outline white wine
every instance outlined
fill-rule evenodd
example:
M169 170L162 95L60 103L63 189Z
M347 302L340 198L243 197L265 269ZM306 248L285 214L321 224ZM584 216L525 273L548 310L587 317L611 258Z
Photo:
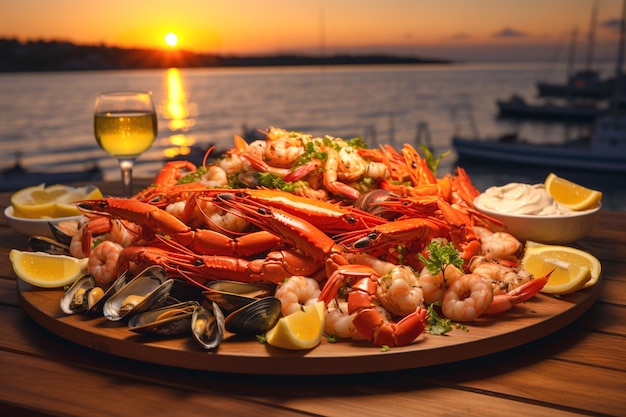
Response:
M101 148L111 155L119 159L133 159L137 157L145 151L149 149L157 135L158 130L157 123L157 118L155 112L104 112L95 114L94 123L94 130L97 142Z

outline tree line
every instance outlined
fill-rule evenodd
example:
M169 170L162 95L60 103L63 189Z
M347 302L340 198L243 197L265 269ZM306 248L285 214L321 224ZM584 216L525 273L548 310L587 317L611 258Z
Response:
M361 55L350 55L346 54L326 56L300 55L290 54L237 56L231 55L204 54L180 50L167 50L113 47L104 45L80 45L69 42L36 40L22 42L14 38L0 39L0 72L74 71L97 70L149 69L177 67L181 68L218 67L275 66L391 64L451 63L450 61L415 57L371 54Z

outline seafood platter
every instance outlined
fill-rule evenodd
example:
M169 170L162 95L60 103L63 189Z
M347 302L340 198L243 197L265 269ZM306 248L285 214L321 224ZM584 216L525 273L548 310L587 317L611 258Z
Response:
M439 178L436 173L437 159L424 147L421 153L408 144L400 150L387 146L369 150L360 139L321 137L269 127L264 139L249 143L235 136L235 146L211 164L197 166L185 160L166 163L151 185L131 198L110 197L76 203L84 215L75 229L51 224L54 239L30 238L32 250L89 259L86 270L67 288L42 289L18 279L18 294L23 308L35 321L66 339L102 351L142 361L201 370L257 374L339 374L373 372L421 367L483 356L524 344L553 332L577 319L598 299L599 284L560 296L541 293L550 276L534 276L519 265L525 244L507 233L493 231L502 223L475 209L473 203L480 193L462 168ZM321 306L318 337L304 336L293 326L277 339L291 338L291 347L272 342L271 334L280 322L317 304Z

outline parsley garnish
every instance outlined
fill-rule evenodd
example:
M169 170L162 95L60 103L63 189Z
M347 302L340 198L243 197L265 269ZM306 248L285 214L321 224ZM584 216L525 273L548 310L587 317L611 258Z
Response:
M427 246L428 258L420 253L418 256L428 270L433 276L445 270L448 265L453 265L461 270L464 262L460 255L459 251L454 246L452 242L445 243L445 244L435 241L431 241L431 243Z
M440 318L434 307L437 306L441 306L441 300L431 304L428 308L427 331L433 335L443 335L453 330L450 319L444 318Z

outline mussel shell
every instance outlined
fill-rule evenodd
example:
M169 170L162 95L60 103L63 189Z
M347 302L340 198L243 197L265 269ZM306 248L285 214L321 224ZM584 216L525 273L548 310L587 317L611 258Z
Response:
M207 287L210 289L201 293L210 302L215 302L221 308L225 315L227 315L251 303L260 298L270 296L273 292L269 287L261 285L225 280L208 282Z
M125 318L129 318L136 314L163 306L167 300L173 284L173 280L166 280L166 273L163 267L157 266L152 266L147 268L130 281L124 285L103 304L103 313L106 318L112 321L117 321ZM145 298L131 309L128 311L121 311L123 303L128 296L140 296Z
M82 303L78 305L74 305L73 301L77 292L83 290L88 291L94 288L96 285L94 277L89 273L84 273L78 278L62 296L60 302L60 307L63 312L67 314L76 314L87 310L87 306Z
M388 220L392 220L400 216L400 213L388 209L382 204L392 198L392 193L386 190L378 189L360 195L353 203L354 208L365 211L374 215L384 218Z
M60 228L55 224L51 222L47 222L52 235L55 240L61 244L65 245L69 247L72 239L72 236L71 236L66 233Z
M125 272L119 277L114 281L112 285L105 291L103 296L92 306L87 310L87 313L94 314L98 314L102 313L105 302L125 285L129 281L127 272Z
M281 303L279 299L275 297L265 297L247 305L232 313L227 316L225 322L225 329L231 333L249 335L256 335L265 333L274 326L280 317L281 313Z
M69 245L64 244L46 236L33 236L29 238L29 245L32 250L35 251L43 252L55 255L68 255L70 251Z
M131 331L144 334L151 334L167 336L174 336L190 332L193 314L194 310L200 307L199 303L192 301L187 301L180 303L169 305L141 313L132 317L128 322L128 326ZM162 318L161 315L170 313L166 318Z
M218 305L212 302L211 308L208 309L201 306L195 309L192 316L192 322L191 326L193 337L200 345L206 349L215 349L223 340L225 332L225 319L223 314Z

